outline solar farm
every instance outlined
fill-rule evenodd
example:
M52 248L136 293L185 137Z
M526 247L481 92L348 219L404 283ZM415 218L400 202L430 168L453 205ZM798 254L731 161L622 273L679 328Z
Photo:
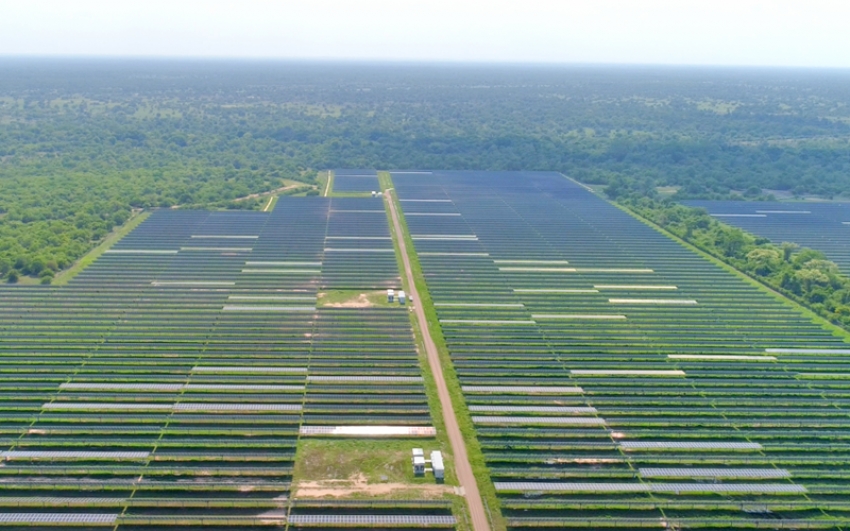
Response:
M848 524L850 497L848 393L850 386L850 345L784 302L701 257L556 173L432 172L426 176L397 173L392 178L463 394L481 447L509 529L542 528L841 528Z
M314 442L372 443L371 449L441 445L439 414L455 415L486 466L477 483L497 503L486 507L492 529L567 528L793 528L844 529L850 523L850 345L841 333L812 321L797 307L704 258L557 173L538 172L391 172L393 194L373 199L380 178L374 170L334 170L332 197L281 197L271 212L159 209L64 286L0 287L0 439L0 529L116 529L120 531L182 529L470 529L468 515L453 496L464 494L451 474L436 496L301 495L305 449ZM434 382L422 364L410 306L371 303L365 298L404 285L384 200L397 201L427 293L417 293L448 353L443 375L457 390L454 410L432 411Z
M147 529L295 529L455 527L450 502L443 500L292 500L291 489L297 444L312 437L353 438L391 436L412 439L411 445L434 440L434 431L407 308L323 306L316 299L324 289L359 290L399 286L399 275L381 200L346 198L282 198L272 213L158 210L64 287L5 287L0 298L0 382L3 449L0 470L0 522L3 530L29 527Z
M703 208L719 220L770 240L775 243L790 242L823 252L830 260L838 264L843 274L850 274L850 205L841 203L782 202L700 201L682 201L687 206Z

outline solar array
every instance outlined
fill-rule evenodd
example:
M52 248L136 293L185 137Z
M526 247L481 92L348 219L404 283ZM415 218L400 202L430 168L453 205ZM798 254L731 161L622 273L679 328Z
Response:
M299 525L320 524L324 526L344 526L385 527L389 524L395 526L426 527L453 527L456 521L452 516L442 515L343 515L325 514L298 514L291 517L289 521L291 525Z
M850 203L773 202L719 201L694 200L682 202L688 206L704 208L713 216L724 223L736 226L754 234L769 239L774 243L791 242L823 252L831 260L837 263L844 274L850 274Z
M288 509L296 444L301 432L311 428L344 437L380 436L429 437L435 436L406 308L324 308L316 299L321 290L365 290L399 286L399 277L391 240L358 240L362 237L390 237L382 200L369 198L281 198L272 213L158 210L65 286L21 286L0 288L0 436L4 447L0 457L0 523L24 526L153 526L157 529L238 525L240 529L278 525ZM363 241L390 251L385 257L357 252ZM330 255L324 250L331 245L353 251ZM396 510L397 515L421 516L417 510ZM92 507L104 507L102 515L92 515ZM443 518L452 512L443 508L437 511Z
M358 169L334 169L333 186L334 193L363 192L379 191L379 183L376 170Z
M793 308L667 238L559 174L524 172L434 172L428 175L394 173L392 177L467 405L509 528L559 527L612 528L661 527L800 527L843 528L850 518L850 357L846 343ZM645 481L640 470L677 470L674 474ZM763 469L784 471L780 474L757 472Z

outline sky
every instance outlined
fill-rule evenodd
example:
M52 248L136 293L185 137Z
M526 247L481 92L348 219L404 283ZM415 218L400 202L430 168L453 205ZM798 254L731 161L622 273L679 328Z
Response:
M850 0L313 0L0 0L0 56L111 56L414 61L771 66L850 68Z

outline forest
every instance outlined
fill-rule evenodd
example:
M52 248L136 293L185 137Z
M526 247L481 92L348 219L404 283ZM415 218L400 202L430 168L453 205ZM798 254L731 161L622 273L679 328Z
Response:
M273 62L3 59L0 63L0 277L49 277L72 263L140 208L257 208L261 202L234 199L279 188L286 182L314 183L317 170L339 167L472 169L493 170L556 170L587 183L607 186L610 197L653 197L659 189L678 198L801 196L837 197L850 193L850 74L844 71L687 68L299 63Z
M668 200L661 201L644 197L624 199L620 201L624 206L689 243L723 261L773 289L797 301L833 323L846 328L850 327L850 279L840 273L838 265L828 260L822 252L800 246L792 242L784 242L778 245L737 228L720 222L703 209L687 207Z

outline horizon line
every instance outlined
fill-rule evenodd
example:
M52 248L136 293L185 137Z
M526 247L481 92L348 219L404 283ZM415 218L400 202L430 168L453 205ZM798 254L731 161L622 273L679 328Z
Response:
M754 64L692 63L613 62L567 61L529 61L478 59L428 59L319 57L249 56L162 55L130 54L126 55L86 54L4 54L0 52L0 61L18 60L97 61L150 61L173 62L199 62L222 63L228 62L257 63L345 64L376 65L436 66L492 66L515 67L597 67L636 68L698 68L784 70L813 70L850 71L850 66Z

